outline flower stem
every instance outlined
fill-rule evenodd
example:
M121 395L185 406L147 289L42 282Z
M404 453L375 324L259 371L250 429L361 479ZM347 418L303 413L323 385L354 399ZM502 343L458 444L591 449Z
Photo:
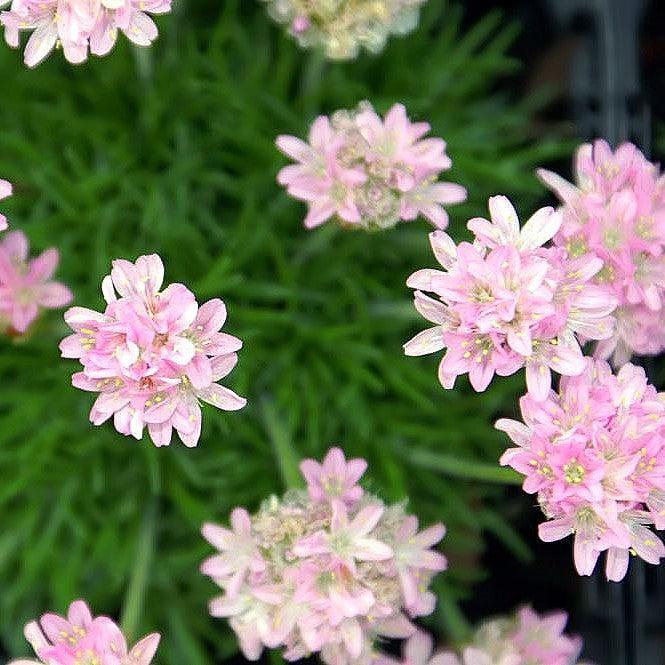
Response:
M303 485L299 469L300 456L295 448L291 437L272 402L264 401L262 407L262 414L266 429L271 439L284 485L288 489L298 488Z
M135 640L140 621L148 577L148 573L154 552L156 524L157 524L158 502L157 496L152 495L145 510L142 526L139 534L135 561L124 602L121 620L122 629L129 642Z
M485 482L516 485L522 484L523 478L513 470L496 465L488 464L458 457L451 455L438 453L425 450L411 449L405 452L407 458L413 465L441 472L450 476Z

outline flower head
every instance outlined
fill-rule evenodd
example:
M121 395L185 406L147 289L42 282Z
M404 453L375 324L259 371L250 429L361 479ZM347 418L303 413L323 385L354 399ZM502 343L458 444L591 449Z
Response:
M447 349L439 367L439 378L444 388L452 388L458 375L468 373L471 384L477 391L485 390L495 374L506 376L525 366L528 391L536 399L545 399L551 386L551 371L572 377L583 371L584 363L580 343L588 339L605 339L612 335L614 322L611 314L617 302L613 295L590 282L603 265L597 257L571 259L563 249L544 246L558 230L562 218L550 208L540 209L520 228L516 212L507 198L497 195L489 200L490 220L478 218L469 221L468 227L476 236L474 243L464 242L457 245L441 230L430 234L432 249L443 270L423 269L413 274L406 283L415 290L415 306L422 316L435 325L417 335L403 346L407 355L421 355Z
M648 526L654 523L658 529L665 525L665 400L647 381L643 370L628 363L615 376L605 361L587 359L585 371L579 376L562 378L559 393L551 392L547 399L539 402L528 395L520 400L524 423L505 419L497 421L496 427L506 432L517 446L506 451L500 460L525 476L523 488L526 492L538 495L538 501L548 521L540 525L539 533L542 540L553 541L574 534L574 556L576 568L581 575L591 575L601 552L607 552L606 574L610 580L620 580L626 573L629 551L656 565L665 554L665 546Z
M44 309L54 309L64 307L73 300L72 292L64 285L51 279L59 262L59 252L53 248L47 250L35 258L29 259L29 245L27 237L20 231L13 231L4 235L0 242L0 331L7 331L13 334L24 334Z
M9 665L27 665L31 663L44 663L48 665L150 665L160 641L160 635L156 633L146 636L130 649L119 627L110 618L102 616L93 617L86 603L80 599L69 606L67 618L54 614L45 614L37 621L33 621L25 626L25 638L30 642L39 660L35 661L15 661Z
M362 47L375 54L382 50L390 34L405 34L414 29L418 22L419 10L426 0L336 0L332 2L310 2L306 0L264 0L268 5L268 12L277 22L287 27L291 35L296 38L300 46L307 48L322 48L330 59L349 59L357 56Z
M501 617L484 622L476 631L471 644L465 651L465 665L475 665L474 661L480 663L498 663L502 665L529 663L541 665L569 665L576 663L582 646L581 638L568 636L564 632L567 620L567 614L561 611L540 615L527 606L519 609L511 616ZM469 649L477 650L474 659L469 660ZM481 653L486 657L486 662L479 658Z
M441 524L417 533L417 519L406 514L402 503L387 507L380 499L356 491L349 493L364 470L365 460L346 460L340 448L330 450L321 466L309 459L301 467L310 485L309 491L290 491L282 498L270 497L253 516L238 508L231 515L233 530L208 524L203 527L203 536L222 552L205 561L202 568L225 592L209 604L212 616L228 618L247 659L257 660L264 648L284 647L287 660L295 660L316 651L328 665L372 661L377 636L408 637L415 630L408 618L430 613L434 608L434 596L426 590L433 575L446 567L445 558L432 549L445 533ZM325 489L324 474L329 471L342 481L341 490L330 496Z
M665 301L665 182L656 165L649 162L633 144L624 143L613 152L607 142L600 140L579 147L575 161L576 184L568 183L556 174L542 169L538 171L539 178L560 198L563 222L554 239L555 244L565 248L573 256L583 254L596 256L603 261L603 268L594 275L594 282L611 290L618 303L616 315L619 322L613 335L597 347L597 356L605 358L614 355L615 364L620 365L629 360L632 354L653 355L665 350L665 335L661 323Z
M475 630L469 643L464 646L459 654L451 650L434 651L432 637L422 632L416 632L404 643L402 661L380 655L375 661L380 665L567 665L576 664L582 645L580 638L568 636L564 632L567 621L567 614L561 611L540 615L526 605L513 614L485 621Z
M278 182L286 187L290 195L308 204L305 226L310 229L334 218L344 227L379 229L391 227L400 221L412 221L422 214L440 229L448 225L448 217L443 207L466 200L466 191L459 185L438 181L439 174L451 166L444 141L437 138L423 138L431 128L427 122L411 123L402 104L395 104L382 120L368 102L363 102L356 111L338 111L330 118L322 115L312 124L308 144L293 136L279 136L276 142L279 149L297 163L285 167L278 173Z
M244 407L246 400L217 382L229 374L237 362L237 352L243 344L239 339L220 331L226 319L226 307L220 299L213 299L199 306L193 293L182 284L171 284L163 289L164 267L159 255L140 256L135 263L123 260L114 261L111 274L103 280L102 288L107 305L103 313L78 307L66 311L65 320L74 333L60 343L62 357L79 359L84 369L72 377L73 385L83 390L100 393L90 413L92 423L98 425L113 417L117 432L140 439L146 426L156 446L170 445L173 429L186 446L195 446L200 438L202 417L200 403L204 402L224 410L237 410Z
M0 13L0 23L5 28L5 39L10 46L17 48L20 43L20 31L32 31L31 35L27 42L24 55L25 64L29 67L35 67L47 57L57 45L61 46L66 59L73 64L79 64L87 60L89 53L99 56L107 55L115 44L119 30L137 46L148 46L158 37L158 29L149 14L163 14L171 11L171 0L12 0L9 10Z

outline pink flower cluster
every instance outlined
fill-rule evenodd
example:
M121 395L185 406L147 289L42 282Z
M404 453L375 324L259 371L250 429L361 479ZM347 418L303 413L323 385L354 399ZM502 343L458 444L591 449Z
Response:
M117 432L140 439L146 425L155 446L169 445L174 428L185 446L196 446L201 432L201 413L200 400L224 410L239 410L247 401L216 382L231 372L237 362L237 352L243 344L239 339L219 331L226 319L226 307L220 299L213 299L199 306L193 293L182 284L171 284L163 290L164 267L159 255L140 256L135 263L124 260L114 260L111 274L103 279L102 288L107 305L103 313L79 307L72 308L65 313L65 321L75 332L60 343L62 357L80 359L84 370L72 376L72 385L83 390L100 393L90 413L91 422L98 426L113 417Z
M150 665L160 641L160 634L154 633L145 637L129 650L125 638L120 629L111 619L103 616L93 617L85 601L78 600L70 604L67 618L54 614L44 614L39 621L33 621L25 626L25 636L32 646L39 660L16 660L8 665L34 665L39 662L49 665Z
M231 530L211 523L203 526L203 536L221 552L203 562L202 568L225 592L209 604L212 616L228 618L247 659L257 660L264 647L285 649L285 659L295 660L316 652L328 665L343 665L372 657L374 640L379 636L408 637L415 629L408 618L432 613L436 598L427 588L434 574L446 568L446 558L431 548L445 535L441 523L419 532L417 517L406 514L403 503L387 506L378 498L364 493L357 483L367 466L363 459L346 460L340 448L331 449L321 464L313 460L302 461L301 470L307 481L307 491L289 491L281 500L274 496L264 502L255 516L238 507L231 514Z
M564 632L568 615L562 611L540 616L531 607L522 607L512 616L498 618L487 621L476 630L469 644L458 654L452 651L440 651L433 655L433 641L426 633L418 632L406 642L402 661L384 657L377 659L377 665L571 665L577 661L582 645L581 638L567 636Z
M333 217L343 226L368 229L383 229L391 227L401 220L410 222L422 214L438 228L446 228L449 217L442 206L463 202L466 198L466 190L459 185L437 181L441 171L451 168L451 160L446 154L446 143L440 138L423 138L431 128L427 122L411 123L402 104L395 104L382 121L369 102L362 102L356 111L337 111L332 117L320 116L311 127L308 144L293 136L278 136L277 147L297 163L283 168L278 175L278 182L286 187L290 195L307 203L309 210L304 222L307 228L317 227Z
M44 60L56 46L61 46L66 59L71 63L78 64L86 60L89 52L100 57L109 53L115 44L119 29L137 46L149 46L158 36L157 27L148 14L163 14L171 11L171 0L12 0L10 10L0 13L0 24L4 25L6 42L16 49L20 42L19 35L22 30L33 31L25 47L24 60L27 66L34 67Z
M12 184L5 180L0 179L0 200L7 198L12 195ZM0 213L0 231L5 231L8 227L6 216Z
M615 376L606 361L587 359L585 371L579 376L562 378L558 393L551 392L546 401L538 402L527 395L520 400L524 423L506 419L497 420L496 427L505 432L518 446L505 451L500 464L510 466L525 476L523 487L526 492L536 495L547 520L540 526L539 533L543 541L555 541L574 533L574 561L580 575L591 575L601 552L607 551L606 572L608 579L617 581L625 577L630 552L655 565L665 556L665 546L649 527L653 524L659 529L665 527L665 396L648 383L643 369L627 363Z
M445 271L425 269L412 274L406 284L415 289L415 305L420 314L435 325L417 335L404 345L406 355L423 355L447 349L439 367L439 379L444 388L452 388L458 375L468 373L471 384L477 392L485 390L495 374L507 376L526 366L526 380L529 392L536 399L546 399L551 385L551 370L563 375L577 375L584 370L584 360L578 339L605 339L613 334L612 313L617 300L604 288L590 282L602 267L602 261L593 255L571 258L563 248L542 246L559 231L562 217L550 208L541 208L520 228L517 214L507 198L498 195L489 200L491 221L480 218L469 220L468 227L475 235L475 242L456 245L446 233L439 231L430 234L431 248Z
M356 58L362 47L373 53L378 53L383 49L390 34L406 34L417 27L420 8L427 0L316 0L262 0L268 4L268 12L278 23L288 26L290 32L304 48L321 48L330 59L345 59Z
M610 288L620 304L616 314L618 324L614 335L598 346L597 354L605 359L613 354L617 366L627 362L633 354L654 355L665 349L665 179L656 165L649 162L633 143L621 144L614 153L603 139L591 144L584 144L578 149L575 163L576 185L569 183L551 171L539 170L540 179L556 193L562 203L563 224L554 239L555 243L566 248L572 257L591 253L604 261L603 268L594 279Z
M64 307L72 301L73 297L71 292L65 285L51 280L59 262L59 252L53 248L47 250L34 259L29 259L29 243L24 233L20 231L12 231L5 234L0 241L0 331L12 335L21 335L27 332L32 323L36 320L41 310Z

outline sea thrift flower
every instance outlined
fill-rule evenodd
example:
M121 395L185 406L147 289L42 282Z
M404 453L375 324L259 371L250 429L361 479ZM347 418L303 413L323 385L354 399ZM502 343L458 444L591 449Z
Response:
M287 27L302 48L322 48L330 59L351 59L357 56L362 47L375 54L383 50L389 34L407 34L417 26L420 8L427 0L330 0L314 2L307 0L264 0L268 5L268 12L277 22Z
M12 195L12 184L5 180L0 179L0 200L4 199ZM0 231L5 231L8 227L6 216L0 213Z
M6 43L15 48L19 47L21 30L33 31L25 47L24 60L27 67L34 67L43 61L56 46L61 46L65 57L71 63L78 64L87 60L89 53L99 56L107 55L115 44L119 30L137 46L148 46L158 37L158 29L148 14L163 14L171 11L171 0L12 0L9 10L0 13L0 23L4 26Z
M30 622L25 628L25 636L32 646L39 660L20 660L14 661L8 665L32 665L36 663L44 663L48 665L80 665L84 664L113 665L150 665L160 641L160 635L156 633L146 636L129 650L125 639L119 627L109 618L103 616L93 617L86 603L81 599L70 604L67 618L54 614L45 614L37 621Z
M436 657L439 665L569 665L576 663L582 647L581 638L568 636L563 632L567 622L567 613L560 611L540 616L529 606L521 608L512 616L501 617L484 622L475 632L469 645L464 648L460 658L452 652L445 652Z
M633 144L624 143L613 152L606 141L599 140L591 144L584 144L578 149L575 162L576 185L570 184L554 173L542 169L538 171L539 178L561 199L562 226L554 238L555 244L566 248L570 255L592 254L603 260L605 266L594 276L594 281L611 289L619 304L616 314L618 322L613 336L598 345L596 354L604 359L613 355L616 366L626 363L633 354L654 355L665 349L665 330L663 326L665 303L665 181L657 165L648 161Z
M338 111L330 118L321 115L312 125L307 143L293 136L279 136L276 141L279 149L297 163L283 168L278 175L278 182L286 187L290 195L309 204L304 224L308 228L316 227L333 218L346 228L382 229L391 227L400 221L411 221L423 214L438 228L446 228L449 218L443 207L466 200L466 189L456 184L440 182L438 178L441 172L451 167L451 159L445 154L446 142L437 138L423 138L431 128L426 122L411 123L402 104L395 104L382 121L369 102L362 102L356 111Z
M300 469L307 482L308 493L313 502L322 502L339 500L349 505L354 504L363 497L363 490L357 483L367 468L367 461L359 458L346 461L343 451L336 447L330 449L321 464L311 459L304 460L300 465Z
M558 393L551 392L546 401L538 402L527 394L520 402L524 423L506 419L497 420L496 427L506 432L517 447L505 451L500 464L510 466L525 476L523 487L527 493L536 494L547 521L540 525L539 532L542 541L555 541L574 534L574 561L580 575L591 575L601 552L607 552L606 571L608 579L618 581L626 574L630 552L655 565L665 556L665 546L649 527L653 524L659 529L665 527L665 396L648 383L643 369L627 363L615 376L606 361L587 359L585 370L580 376L562 378Z
M71 291L64 285L51 280L59 261L59 252L53 248L47 250L35 258L29 259L29 246L27 237L21 231L13 231L4 235L0 240L0 330L13 335L24 334L37 318L41 310L65 307L73 298Z
M424 269L412 274L406 284L415 289L415 306L422 316L435 325L417 335L403 346L407 355L422 355L447 349L439 367L439 379L444 388L452 388L458 375L468 373L471 384L477 392L485 390L495 374L507 376L526 366L526 380L530 394L537 399L546 399L551 385L551 370L563 375L578 375L585 367L579 339L606 339L614 333L612 313L616 299L602 287L590 283L602 267L602 260L592 256L570 258L562 248L542 247L558 230L562 218L550 208L540 209L520 228L516 212L506 197L496 196L489 200L491 221L479 218L470 220L467 227L476 235L475 243L463 242L457 246L446 233L437 230L429 236L435 256L445 270Z
M174 428L183 443L189 447L196 446L201 432L201 401L224 410L238 410L245 406L246 400L216 382L229 374L237 362L237 352L242 346L240 339L219 331L226 319L226 307L220 299L213 299L199 306L193 293L181 284L171 284L163 290L164 267L159 255L140 256L135 263L120 259L113 262L112 273L103 280L102 289L107 305L103 313L78 307L66 311L65 320L74 333L60 343L62 357L80 359L84 370L72 376L73 385L83 390L100 393L90 413L91 422L98 426L113 417L117 432L140 439L146 426L155 446L169 445Z
M211 524L203 525L203 536L221 552L204 561L200 569L225 591L209 605L212 616L228 618L246 658L257 661L264 648L283 647L286 660L296 660L316 651L328 665L372 661L375 641L380 637L405 638L416 630L408 618L431 613L434 607L428 585L434 574L446 568L446 558L431 549L445 534L440 523L419 533L417 519L407 514L403 503L387 506L377 497L365 493L355 484L367 466L362 459L346 460L340 448L330 450L322 464L306 459L300 467L308 483L308 490L291 490L281 499L274 496L266 500L254 516L239 507L231 514L231 529Z

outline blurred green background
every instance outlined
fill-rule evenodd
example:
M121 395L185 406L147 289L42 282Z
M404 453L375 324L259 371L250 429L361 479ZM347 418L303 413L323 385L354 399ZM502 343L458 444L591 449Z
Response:
M60 360L57 343L68 332L58 311L47 314L26 341L0 340L0 652L17 656L29 653L21 631L24 622L48 610L63 611L70 600L84 596L97 612L120 617L131 638L154 629L164 633L158 663L204 665L234 656L237 646L226 623L208 618L206 605L217 589L197 571L209 549L198 534L203 520L225 521L234 505L255 509L265 495L283 490L300 456L321 456L333 442L370 461L366 487L389 500L408 499L424 524L443 519L450 530L442 546L452 565L437 581L438 609L426 622L443 639L458 640L467 628L459 605L485 577L480 561L489 533L521 563L530 552L512 525L504 487L516 479L496 464L505 442L491 427L497 415L515 411L523 377L497 381L480 397L461 379L457 390L444 392L436 381L436 357L403 358L401 344L425 325L412 306L405 279L414 269L433 265L424 219L381 234L344 232L331 225L312 232L303 230L304 206L289 199L274 181L283 161L272 143L279 132L304 135L314 116L370 99L382 113L395 102L404 102L413 118L430 120L434 135L447 139L454 167L445 177L469 188L469 202L451 209L451 234L464 238L466 218L484 213L489 194L509 194L525 218L544 194L533 176L533 168L568 152L558 138L542 136L532 120L544 98L516 99L500 91L502 82L521 66L507 54L518 29L495 12L468 26L459 4L430 0L415 34L391 40L383 54L349 63L327 63L316 54L302 52L266 15L262 4L248 0L175 0L174 14L157 19L162 33L153 49L134 51L123 38L111 56L72 68L57 52L35 71L25 70L18 51L0 48L0 176L15 182L15 196L2 204L14 228L26 231L36 251L55 244L63 254L58 276L74 289L77 305L102 308L100 282L114 258L157 252L165 259L168 281L186 283L201 300L221 296L230 310L225 330L245 340L238 367L225 382L250 400L239 414L205 408L203 436L195 451L174 443L164 450L117 435L111 424L94 429L87 421L93 396L69 387L75 362Z

